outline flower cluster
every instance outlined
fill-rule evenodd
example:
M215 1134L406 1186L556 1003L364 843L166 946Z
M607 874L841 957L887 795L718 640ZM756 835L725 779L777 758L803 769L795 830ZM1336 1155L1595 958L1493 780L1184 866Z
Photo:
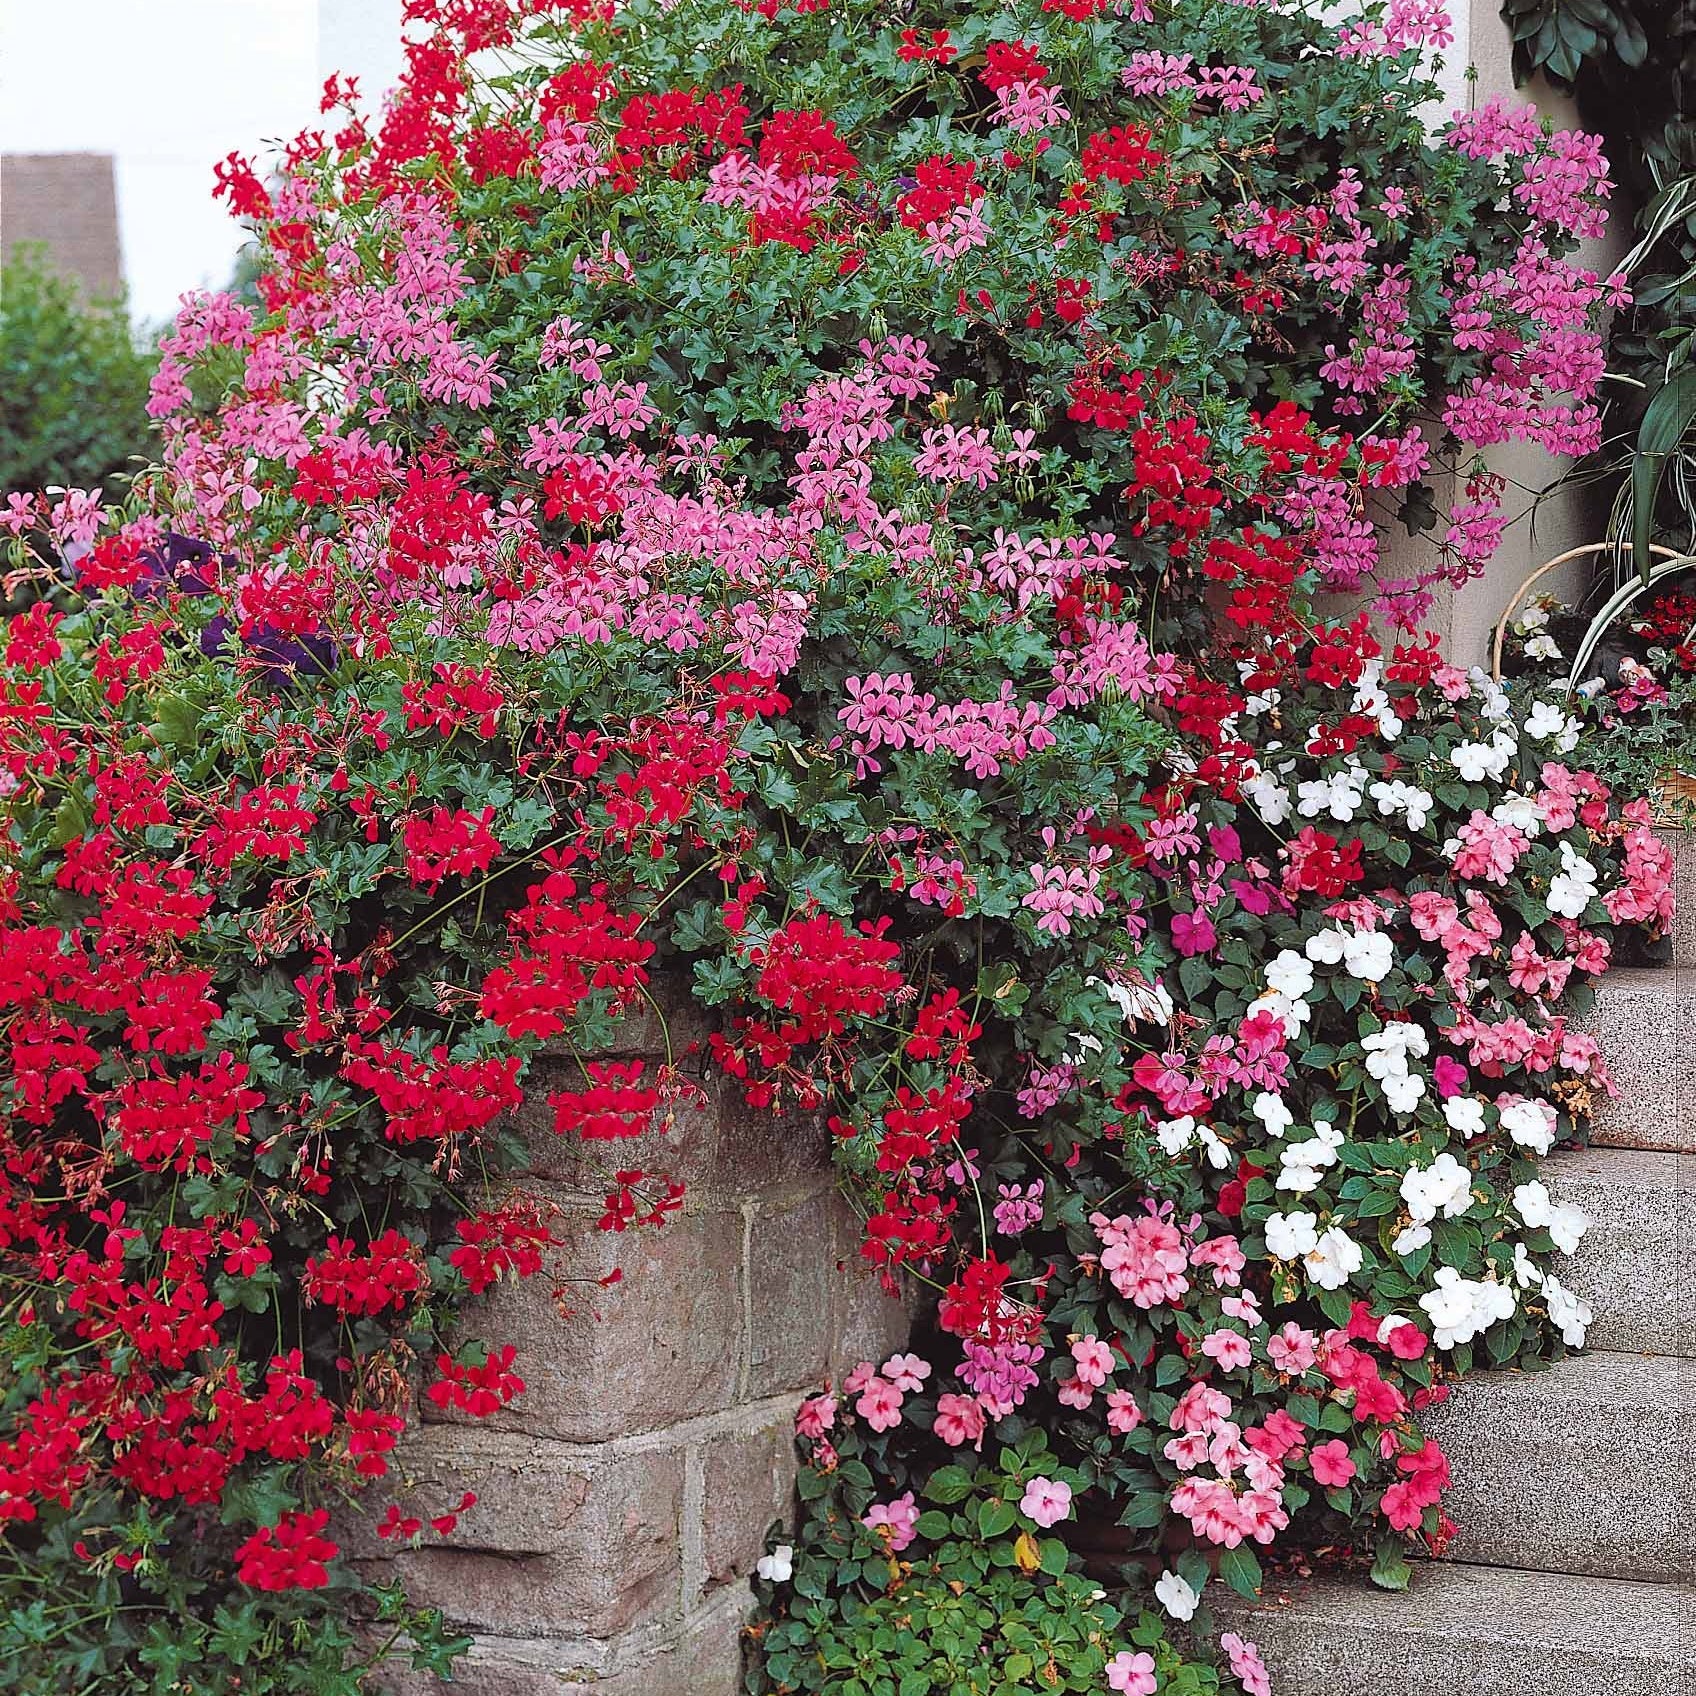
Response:
M662 1227L682 1202L659 1136L679 1102L720 1085L775 1115L820 1112L866 1218L866 1260L939 1288L924 1352L864 1365L845 1386L864 1458L831 1448L838 1402L811 1403L815 1500L845 1490L829 1537L883 1563L899 1615L917 1569L940 1637L1043 1677L1065 1648L1073 1688L1183 1692L1265 1684L1251 1644L1221 1638L1227 1672L1173 1655L1152 1612L1120 1631L1058 1531L1098 1512L1178 1555L1150 1593L1178 1616L1198 1609L1210 1567L1252 1588L1256 1550L1295 1529L1441 1537L1442 1460L1416 1426L1445 1371L1558 1346L1585 1322L1548 1260L1579 1228L1534 1175L1606 1073L1555 1002L1607 965L1614 925L1665 925L1667 863L1640 815L1572 759L1574 728L1552 702L1525 713L1416 643L1382 653L1361 622L1315 628L1313 591L1356 587L1410 625L1433 584L1478 571L1502 523L1477 447L1522 436L1571 450L1593 432L1594 320L1609 286L1568 259L1608 188L1593 145L1504 111L1424 132L1436 7L1397 1L1337 28L1303 12L1050 0L890 22L879 8L685 0L662 15L540 0L409 0L405 80L374 119L341 83L270 174L228 159L219 190L259 243L256 301L194 296L167 338L152 401L164 457L116 506L77 490L12 497L2 518L12 584L36 598L6 631L0 694L0 1345L21 1370L0 1431L0 1502L21 1595L52 1582L67 1618L19 1636L37 1681L140 1678L164 1658L230 1683L313 1644L290 1688L328 1687L357 1651L314 1595L350 1584L327 1502L385 1477L408 1403L487 1417L524 1392L514 1346L465 1334L465 1298L546 1270L566 1234ZM552 1124L607 1197L599 1210L491 1197L544 1044ZM1411 577L1388 576L1372 513L1454 469L1461 496ZM994 1643L955 1630L957 1560L1014 1572ZM682 987L716 1016L698 1050L625 1034ZM824 1626L778 1604L770 1661ZM972 1525L930 1514L979 1491Z

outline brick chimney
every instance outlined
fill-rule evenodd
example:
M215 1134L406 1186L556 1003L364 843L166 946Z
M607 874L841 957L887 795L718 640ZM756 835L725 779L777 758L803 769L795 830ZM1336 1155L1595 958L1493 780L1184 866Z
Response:
M113 156L95 153L58 153L54 154L9 154L0 159L0 259L10 259L17 247L39 243L56 269L79 280L91 300L111 299L123 289Z

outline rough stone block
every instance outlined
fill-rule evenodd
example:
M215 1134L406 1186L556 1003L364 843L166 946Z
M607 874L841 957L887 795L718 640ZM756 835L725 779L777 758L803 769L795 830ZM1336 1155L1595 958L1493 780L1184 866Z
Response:
M376 1696L574 1696L586 1690L606 1693L603 1678L613 1676L612 1644L588 1645L548 1638L506 1638L491 1633L479 1636L459 1662L452 1682L395 1662L386 1664L370 1679Z
M499 1286L467 1313L466 1333L517 1346L515 1369L526 1383L526 1392L484 1425L569 1441L596 1442L660 1428L731 1405L737 1398L745 1326L741 1284L743 1220L740 1213L714 1210L673 1216L662 1227L603 1233L584 1215L565 1252L574 1309L562 1317L544 1278ZM595 1281L618 1267L621 1281L601 1289Z
M911 1295L906 1290L892 1297L885 1289L880 1277L861 1254L863 1224L844 1203L835 1211L836 1265L840 1269L833 1285L832 1343L828 1374L837 1385L862 1360L882 1361L892 1353L906 1348L911 1336L912 1320Z
M463 1691L471 1696L736 1696L741 1688L743 1603L728 1595L714 1605L699 1610L668 1635L641 1630L612 1645L556 1639L483 1636L475 1642L451 1684L397 1665L385 1668L375 1682L382 1696L452 1696Z
M512 1119L529 1156L518 1177L535 1178L596 1198L605 1192L613 1169L632 1164L666 1172L686 1186L691 1198L715 1204L779 1190L799 1190L827 1181L831 1172L830 1136L822 1118L812 1114L780 1117L748 1107L735 1080L716 1077L690 1079L697 1093L667 1103L640 1137L627 1142L587 1144L555 1134L548 1094L581 1086L582 1074L576 1063L557 1055L542 1054L532 1065L527 1098Z
M453 1508L467 1489L479 1497L447 1540L388 1556L416 1605L440 1607L450 1620L469 1629L512 1636L543 1635L566 1627L588 1637L610 1637L645 1622L676 1616L681 1606L682 1453L675 1449L565 1458L512 1438L440 1427L426 1430L402 1452L406 1484L397 1494L405 1511L423 1518Z
M762 1204L752 1217L749 1247L750 1346L748 1392L751 1399L820 1383L829 1364L836 1283L844 1278L835 1254L835 1213L841 1203L833 1192L820 1192L799 1201Z
M702 1550L704 1590L710 1591L728 1582L747 1578L764 1549L766 1535L773 1521L787 1516L797 1464L792 1422L786 1415L751 1432L715 1436L702 1452L703 1482Z
M1674 960L1682 966L1696 968L1696 829L1662 829L1659 834L1673 846L1675 857L1675 912L1672 936Z

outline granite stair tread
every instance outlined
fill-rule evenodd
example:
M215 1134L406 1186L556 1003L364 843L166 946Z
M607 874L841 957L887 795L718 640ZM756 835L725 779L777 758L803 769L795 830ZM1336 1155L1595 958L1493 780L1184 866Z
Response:
M1575 1254L1557 1261L1558 1277L1592 1306L1595 1317L1588 1338L1592 1349L1696 1357L1696 1281L1688 1275L1696 1253L1696 1156L1672 1151L1598 1146L1555 1154L1542 1163L1541 1174L1558 1200L1580 1207L1592 1221Z
M1362 1577L1335 1576L1267 1584L1259 1604L1230 1606L1232 1627L1260 1643L1277 1696L1696 1696L1696 1591L1684 1586L1446 1562L1422 1564L1405 1594L1378 1591Z
M1596 1352L1567 1358L1543 1372L1488 1372L1458 1383L1445 1406L1430 1410L1423 1423L1449 1456L1455 1482L1444 1507L1460 1527L1449 1552L1457 1560L1569 1573L1668 1580L1696 1576L1696 1408L1696 1362L1650 1355Z
M1619 1091L1618 1099L1598 1098L1589 1140L1605 1146L1696 1152L1696 967L1669 966L1611 969L1597 984L1595 1010L1581 1022L1598 1040Z

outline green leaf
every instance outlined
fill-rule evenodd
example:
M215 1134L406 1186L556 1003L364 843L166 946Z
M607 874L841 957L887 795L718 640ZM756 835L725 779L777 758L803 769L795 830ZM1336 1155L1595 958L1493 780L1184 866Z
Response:
M1632 527L1633 561L1643 578L1650 565L1650 547L1655 525L1655 508L1669 455L1677 449L1696 418L1696 365L1680 369L1651 399L1639 423L1632 472Z
M1238 1547L1222 1550L1219 1557L1218 1568L1219 1576L1237 1593L1252 1600L1258 1593L1262 1575L1259 1560L1245 1544Z
M1400 1541L1386 1540L1378 1545L1370 1576L1373 1583L1381 1588L1398 1591L1407 1589L1411 1579L1411 1568Z
M946 1465L937 1469L924 1484L922 1492L927 1499L946 1505L960 1501L972 1491L972 1477L959 1465Z

